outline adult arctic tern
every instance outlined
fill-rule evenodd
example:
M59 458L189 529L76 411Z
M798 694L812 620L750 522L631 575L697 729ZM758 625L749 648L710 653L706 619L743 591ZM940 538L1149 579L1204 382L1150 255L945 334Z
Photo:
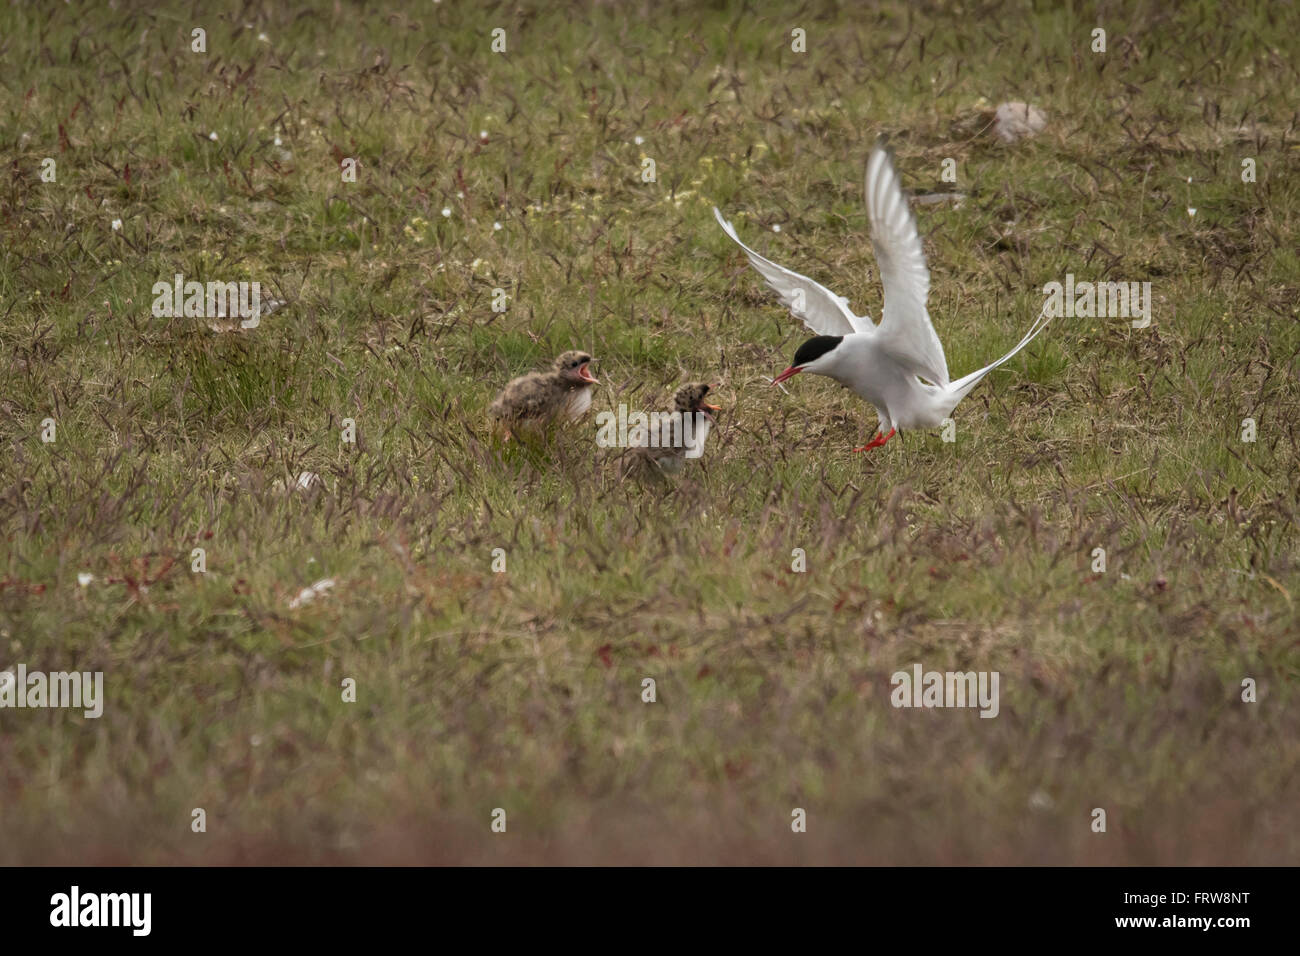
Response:
M774 379L773 386L805 371L834 379L874 405L880 428L873 440L853 451L863 451L883 445L899 429L939 427L957 405L986 375L1024 349L1051 320L1043 311L1019 344L995 362L955 381L950 381L943 349L926 309L930 278L916 222L894 167L885 136L879 137L867 163L865 189L871 236L884 294L880 324L850 311L847 300L815 281L764 258L744 244L715 206L714 215L726 233L737 243L785 306L815 334L798 348L792 364Z

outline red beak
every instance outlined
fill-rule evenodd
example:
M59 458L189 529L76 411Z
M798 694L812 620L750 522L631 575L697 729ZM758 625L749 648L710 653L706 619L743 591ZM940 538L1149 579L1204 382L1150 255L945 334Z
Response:
M588 368L588 364L583 364L578 370L578 377L584 381L592 383L599 384L599 381L592 376Z
M800 373L803 369L799 366L792 366L787 368L774 379L771 384L775 386L791 378L795 375Z

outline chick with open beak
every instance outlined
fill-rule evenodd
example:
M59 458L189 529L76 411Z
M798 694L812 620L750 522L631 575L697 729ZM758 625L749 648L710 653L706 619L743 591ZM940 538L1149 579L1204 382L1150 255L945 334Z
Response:
M689 383L680 387L674 395L674 416L667 417L668 425L657 434L649 436L652 440L649 444L630 448L624 458L623 475L657 476L661 473L675 474L680 471L687 459L700 457L712 425L716 424L720 407L707 402L706 397L714 386L702 383Z
M528 374L510 381L489 407L489 415L508 441L516 432L544 433L557 422L578 420L589 410L592 402L592 386L600 383L591 373L592 355L579 350L569 350L557 357L550 372Z

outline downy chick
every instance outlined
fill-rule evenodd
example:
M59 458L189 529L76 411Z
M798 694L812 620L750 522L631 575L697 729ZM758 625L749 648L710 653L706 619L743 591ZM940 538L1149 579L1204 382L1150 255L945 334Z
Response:
M517 432L544 433L557 421L575 421L587 412L592 402L592 385L599 383L591 374L588 366L594 360L588 353L571 349L557 357L550 372L528 374L510 381L489 407L488 413L496 425L504 430L504 436L507 441Z
M700 457L712 425L716 423L716 413L720 411L719 406L708 404L705 399L712 386L702 383L689 383L680 387L674 396L674 411L678 414L670 419L667 427L659 429L658 436L644 435L645 445L630 447L623 458L623 475L657 476L662 473L677 474L687 459ZM658 447L651 447L651 442L657 440Z

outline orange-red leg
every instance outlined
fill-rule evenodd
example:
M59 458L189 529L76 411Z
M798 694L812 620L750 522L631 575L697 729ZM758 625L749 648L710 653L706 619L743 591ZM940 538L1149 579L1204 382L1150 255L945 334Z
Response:
M879 433L869 442L863 446L853 449L854 452L861 452L882 446L896 433L896 429L892 428L888 434Z

